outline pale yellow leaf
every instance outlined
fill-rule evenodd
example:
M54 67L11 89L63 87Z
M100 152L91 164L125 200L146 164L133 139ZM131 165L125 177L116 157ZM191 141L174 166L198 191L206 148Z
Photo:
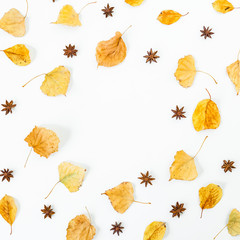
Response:
M221 13L226 13L231 11L235 8L233 6L229 1L225 0L216 0L216 1L212 3L213 8L217 11Z
M227 225L228 231L230 235L235 236L240 235L240 213L237 209L233 209L231 213L230 212L229 220Z
M165 234L166 228L166 224L163 222L159 222L155 221L148 225L144 233L144 237L143 240L162 240Z

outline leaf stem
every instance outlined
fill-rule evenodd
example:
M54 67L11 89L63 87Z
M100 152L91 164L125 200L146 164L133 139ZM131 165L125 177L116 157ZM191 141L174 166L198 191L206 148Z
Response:
M33 80L38 77L43 75L47 75L45 73L41 73L43 74L40 74L29 80L27 83L22 86L23 87L24 87Z
M10 235L12 235L12 225L11 223L11 228Z
M239 62L240 51L240 49L238 53L237 59Z
M205 142L208 137L207 135L204 139L204 140L201 145L199 149L193 158L195 158L201 150Z
M56 186L60 181L58 181L53 187L49 193L45 198L46 200L52 192Z
M127 31L128 30L133 26L131 25L121 34L124 35Z
M182 17L188 15L189 13L188 11L186 14L182 15Z
M202 208L200 219L201 217L202 219L203 213L204 208Z
M209 76L213 79L216 84L218 84L218 83L213 76L206 72L198 70L195 71L198 72L203 73Z
M30 155L32 151L32 147L29 153L25 163L24 167L25 169L28 162Z
M211 101L211 95L209 91L207 90L209 89L205 89L209 95Z
M226 225L225 227L220 230L220 232L212 239L216 239L221 232L228 226Z
M91 217L91 216L87 207L85 205L85 207L87 211L90 222L91 223L92 222Z
M27 7L25 16L23 17L26 18L27 17L29 5L28 7L28 0L26 0Z
M84 5L78 14L79 16L80 14L84 8L86 8L88 5L97 3L97 1L93 2L87 3L85 6Z
M150 202L146 202L148 203L144 202L136 201L135 200L132 202L143 204L152 204Z

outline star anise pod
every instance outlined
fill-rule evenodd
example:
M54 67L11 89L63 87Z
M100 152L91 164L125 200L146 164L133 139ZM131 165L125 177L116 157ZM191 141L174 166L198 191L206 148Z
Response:
M230 172L232 172L232 169L236 168L234 165L233 167L234 161L227 160L229 161L223 160L223 164L221 168L225 170L224 171L225 173L229 171Z
M122 234L122 229L123 229L125 228L121 226L122 223L121 222L119 223L115 222L115 224L112 224L112 228L109 230L114 232L113 233L113 234L117 233L119 237L120 231Z
M137 178L143 181L139 184L141 184L145 183L145 187L149 186L148 185L148 184L152 185L152 181L156 179L151 176L153 175L149 175L149 171L147 171L146 174L141 173L142 176Z
M214 34L215 33L211 31L213 30L209 28L211 27L207 27L207 29L204 25L203 27L203 28L204 29L199 31L203 34L200 36L206 38L204 39L209 38L213 38L210 36Z
M44 207L44 209L41 209L41 210L44 215L44 219L48 217L51 218L53 217L51 216L55 214L55 213L51 207L51 205L48 206L48 208L45 204Z
M183 111L184 107L183 107L179 109L178 104L176 107L176 110L172 110L174 109L170 110L175 114L171 117L174 118L175 116L176 120L178 119L181 120L181 118L186 118L185 114L184 116L185 112Z
M9 114L7 113L12 113L12 109L17 106L16 105L15 103L14 105L12 99L9 103L6 99L6 103L5 104L1 104L4 108L0 111L5 111L5 115Z
M112 15L114 11L113 12L114 7L110 7L108 3L107 6L104 7L104 9L102 9L103 13L104 14L106 18L110 16L112 17L114 15Z
M160 58L158 57L160 56L156 55L158 51L153 52L152 49L151 47L150 51L147 51L147 55L146 55L142 57L147 58L146 61L147 64L149 62L151 64L153 62L157 63L157 58Z
M75 45L68 44L70 45L65 47L67 48L63 49L64 53L64 55L65 55L69 58L70 57L77 56L77 54L78 50L76 48L75 50Z
M172 210L169 212L172 213L172 217L178 216L179 219L180 215L181 214L187 209L184 208L184 204L182 203L183 204L179 204L177 201L176 206L172 205Z
M12 173L14 172L12 171L11 171L8 169L3 169L5 170L1 170L2 175L1 173L0 176L2 177L2 181L3 181L6 179L9 183L12 177L13 178L14 177Z

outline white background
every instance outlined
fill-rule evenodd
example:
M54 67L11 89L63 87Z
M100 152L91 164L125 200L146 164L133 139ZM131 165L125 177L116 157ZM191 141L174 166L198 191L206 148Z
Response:
M235 10L224 15L216 12L212 7L210 0L195 1L191 0L147 0L139 7L132 7L121 0L99 0L97 4L88 6L80 16L82 27L73 28L65 26L49 24L57 19L58 13L64 4L70 4L78 11L89 1L83 0L58 0L54 3L50 0L29 0L29 12L26 20L27 32L23 38L15 38L0 29L0 49L5 49L19 43L25 44L31 51L32 63L25 67L17 67L1 52L0 57L0 103L12 100L18 104L11 116L0 112L0 169L7 168L14 170L14 178L10 183L6 182L0 183L0 199L6 194L15 197L18 207L18 213L13 228L13 236L9 237L10 227L1 217L0 222L1 240L20 240L65 239L68 222L77 215L86 214L85 205L92 215L92 223L96 228L95 240L133 240L142 239L145 227L153 221L163 221L167 223L166 240L210 240L227 222L230 211L234 208L240 209L239 181L240 177L239 152L240 116L239 112L240 100L226 72L226 67L235 61L240 47L240 36L239 32L240 10ZM128 49L126 58L122 64L111 68L97 67L95 56L95 49L98 42L113 37L116 31L123 31L130 25L134 25L123 37ZM25 170L23 166L30 149L24 139L36 125L48 127L56 132L61 141L58 152L45 159L33 152ZM49 72L59 65L64 65L71 70L71 82L66 96L48 97L41 92L40 87L44 77L37 78L25 88L20 87L31 78L41 73ZM210 136L195 161L200 176L192 182L178 181L169 181L169 168L174 159L176 151L184 149L190 156L195 154L206 135ZM192 124L192 114L198 102L208 97L205 87L209 90L220 111L222 118L220 127L216 130L196 132ZM129 181L134 184L135 199L141 201L151 201L152 205L133 204L123 216L115 212L106 196L101 196L102 192L119 184L124 181ZM47 201L43 199L58 180L58 165L64 161L69 161L86 168L87 172L83 185L77 193L69 193L63 184L59 184ZM191 88L185 89L180 86L174 76L178 59L189 54L194 55L197 69L211 73L218 81L218 86L206 75L198 73ZM219 184L223 190L223 197L217 206L210 210L205 210L201 220L200 215L198 189L210 183ZM171 26L165 26L156 20L159 13L166 9L172 9L184 14L191 13ZM13 7L19 9L23 15L26 7L25 0L0 0L0 16ZM187 209L180 219L170 217L171 205L177 202L184 203ZM148 170L156 179L151 187L145 188L136 177ZM158 63L146 64L143 57L150 48L157 50L160 57ZM171 118L172 112L176 105L185 106L187 118L180 121ZM78 56L70 59L63 55L63 48L70 43L76 45ZM223 159L235 161L236 168L232 173L225 174L221 167ZM44 219L41 210L44 204L53 206L56 213L52 219ZM115 221L121 221L125 228L120 237L108 230ZM200 38L200 31L204 25L212 27L215 33L211 39ZM115 7L113 18L105 18L100 10L108 3ZM218 239L223 240L233 239L225 229ZM240 1L232 0L233 6L240 7Z

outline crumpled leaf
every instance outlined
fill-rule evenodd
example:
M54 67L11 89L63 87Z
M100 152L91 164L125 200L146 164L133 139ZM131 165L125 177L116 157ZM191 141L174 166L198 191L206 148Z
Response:
M200 188L199 192L200 206L202 210L201 217L204 209L208 209L212 208L221 200L222 196L222 190L220 186L215 184L210 184L206 187L204 187Z
M11 231L10 234L12 234L12 226L15 220L17 211L17 207L16 205L13 197L6 195L0 200L0 213L2 217L3 217L5 221L9 223L11 227Z
M115 36L110 39L111 40L103 41L99 42L96 49L96 59L98 63L98 67L99 66L111 67L119 64L125 59L127 50L126 46L122 38L122 34L120 32L116 32Z
M20 37L24 36L26 31L25 24L25 18L17 9L13 8L4 14L4 15L0 20L0 28L12 35L16 37Z
M25 140L28 144L28 146L33 148L34 151L42 157L48 158L51 154L58 151L58 145L60 141L58 137L54 131L47 129L43 127L39 127L35 126L35 127L31 132L25 139Z
M66 94L70 80L70 72L67 68L63 66L59 66L52 71L48 73L45 75L45 79L42 84L40 88L42 91L44 93L49 96L53 96L62 95L60 94L66 95Z
M108 190L103 193L104 194L108 196L114 209L118 212L122 214L130 207L133 202L137 202L140 203L142 202L135 201L133 195L134 191L132 183L128 182L124 182L113 188ZM147 203L145 204L149 204L151 203Z
M18 45L14 45L14 46L4 50L3 51L10 60L15 64L21 66L25 66L31 63L30 54L29 56L29 51L26 47L25 45L21 44L16 44Z
M240 213L237 209L233 209L230 214L229 219L227 226L229 234L233 236L235 236L240 235Z
M168 25L170 25L178 21L182 16L186 16L188 13L184 15L182 15L179 13L173 10L166 10L162 11L159 15L157 19L158 20L163 24Z
M92 225L91 224L89 219L84 215L79 215L77 216L69 222L67 230L67 234L66 239L69 240L91 240L93 239L96 232L96 230L94 226Z
M132 6L138 6L142 4L144 0L125 0L126 3Z
M161 222L155 221L148 225L144 233L144 237L143 240L162 240L165 234L166 228L166 224L163 222Z
M79 19L79 15L74 9L71 5L66 5L60 10L58 18L56 22L53 23L56 24L61 24L71 26L80 26L82 25Z
M221 121L221 117L217 106L216 103L211 100L211 96L210 99L205 99L199 102L193 114L192 119L193 125L196 131L199 131L207 129L215 129L219 127Z
M237 95L239 94L240 88L240 66L239 55L237 60L238 61L236 61L227 67L227 72L230 79L233 83L235 86L236 92L237 90Z
M177 152L173 159L175 159L170 168L170 177L169 181L173 179L191 181L197 178L198 174L195 163L195 157L197 156L201 149L208 136L206 136L200 148L193 158L182 150Z
M231 11L235 8L233 6L229 1L225 0L216 0L216 1L212 3L213 8L217 11L221 13L226 13Z

